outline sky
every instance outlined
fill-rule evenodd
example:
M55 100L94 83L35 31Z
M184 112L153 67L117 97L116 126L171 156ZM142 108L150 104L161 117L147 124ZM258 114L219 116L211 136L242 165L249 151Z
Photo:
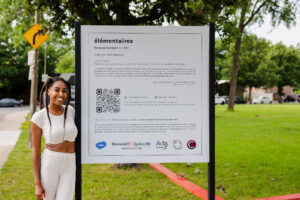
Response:
M288 46L292 45L292 46L296 47L298 42L300 46L300 15L298 14L295 26L291 26L289 30L286 26L282 24L281 25L274 28L271 25L270 21L270 17L266 17L263 24L260 27L258 24L254 24L250 26L249 25L248 31L260 37L266 38L266 39L271 41L274 44L278 42L282 41L282 43Z
M299 47L300 45L300 13L297 13L296 25L291 25L289 29L283 24L279 25L274 28L271 24L270 16L266 16L266 17L263 24L262 25L256 24L250 25L247 29L248 32L254 34L258 36L266 39L270 41L274 44L280 42L280 41L284 44L288 46L292 45L292 46L296 47L299 42ZM162 24L164 25L162 26L166 26L170 25L166 22ZM179 26L179 24L175 22L174 24L175 26Z

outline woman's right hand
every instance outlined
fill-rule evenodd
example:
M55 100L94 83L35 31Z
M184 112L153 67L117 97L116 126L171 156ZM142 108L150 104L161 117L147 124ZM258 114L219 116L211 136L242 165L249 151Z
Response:
M39 184L35 186L35 194L38 200L42 200L45 199L45 191L42 185L40 184Z

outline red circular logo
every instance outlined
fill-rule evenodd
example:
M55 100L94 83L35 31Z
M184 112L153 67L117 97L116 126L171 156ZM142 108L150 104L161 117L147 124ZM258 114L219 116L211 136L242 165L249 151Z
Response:
M187 147L190 149L195 149L196 147L196 142L193 140L189 140L187 144Z

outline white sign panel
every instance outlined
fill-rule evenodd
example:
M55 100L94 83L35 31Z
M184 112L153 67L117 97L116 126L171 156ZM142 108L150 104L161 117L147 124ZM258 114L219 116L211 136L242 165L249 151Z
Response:
M81 26L81 131L82 163L134 163L177 162L209 162L209 31L209 27L159 27L125 26Z
M42 82L46 82L48 78L48 74L42 74Z
M29 52L28 50L28 63L26 63L30 66L32 66L34 63L34 59L35 51L34 50L30 50Z
M32 79L34 75L34 69L32 65L31 65L29 69L29 71L28 80L32 80Z

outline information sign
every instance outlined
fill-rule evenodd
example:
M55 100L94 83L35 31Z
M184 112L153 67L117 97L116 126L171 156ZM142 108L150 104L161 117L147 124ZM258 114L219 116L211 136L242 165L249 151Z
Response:
M41 78L42 82L46 82L48 78L48 74L42 74L42 80Z
M29 69L29 71L28 80L32 80L32 79L34 76L34 69L32 64Z
M28 50L28 60L27 64L30 66L32 66L34 64L34 60L35 52L34 50L30 50L29 52Z
M184 27L110 26L81 26L81 84L81 157L82 163L139 163L172 162L209 162L209 26L197 27Z

